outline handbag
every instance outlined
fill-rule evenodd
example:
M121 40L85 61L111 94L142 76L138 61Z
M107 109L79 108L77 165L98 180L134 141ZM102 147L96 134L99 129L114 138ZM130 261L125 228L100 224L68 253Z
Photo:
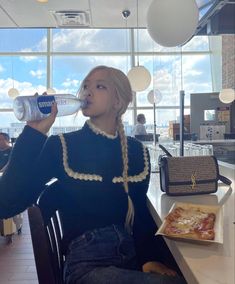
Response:
M189 195L202 194L207 194L216 192L218 188L218 181L220 180L227 185L231 185L231 180L219 174L219 169L217 160L215 156L196 156L174 157L161 145L158 146L166 153L164 155L160 155L158 160L160 177L160 189L168 195L175 196Z

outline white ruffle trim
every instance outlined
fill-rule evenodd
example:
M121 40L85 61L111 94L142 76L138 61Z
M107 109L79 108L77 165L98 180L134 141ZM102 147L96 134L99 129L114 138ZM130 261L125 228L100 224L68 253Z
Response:
M102 181L102 177L98 175L92 174L87 174L83 173L75 172L69 167L68 162L68 158L67 147L65 139L63 135L64 134L59 134L59 137L62 145L63 153L63 163L64 169L68 176L69 176L75 179L90 181Z
M143 145L142 144L143 150L144 168L144 169L140 174L132 176L128 176L127 181L130 182L139 182L144 180L148 174L149 170L149 164L148 160L147 151L146 147ZM113 183L118 183L123 182L123 177L114 177L112 180Z
M115 135L112 135L105 132L101 130L97 127L89 120L86 121L91 130L96 134L99 135L105 136L106 138L113 139L117 138L118 134L117 131Z

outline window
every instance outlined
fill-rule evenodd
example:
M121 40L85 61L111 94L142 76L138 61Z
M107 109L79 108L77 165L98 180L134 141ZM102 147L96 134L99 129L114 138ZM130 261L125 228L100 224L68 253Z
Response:
M126 52L126 35L125 30L115 29L54 29L53 32L53 51L58 52L87 52L85 53L94 52L98 53L101 52Z
M0 52L22 52L20 53L27 52L46 52L47 48L47 30L45 29L0 29L0 39L1 37L0 46Z
M126 132L130 134L134 123L134 114L142 112L146 115L147 129L151 132L153 128L153 105L149 103L147 97L149 92L154 89L159 91L161 97L156 105L156 119L158 132L167 134L169 121L178 119L179 113L179 91L183 88L185 92L185 113L190 112L190 93L212 92L211 64L208 37L204 36L196 36L182 47L166 48L154 43L146 29L139 29L139 44L136 43L136 30L112 29L1 29L0 34L1 39L0 46L0 116L1 122L0 127L9 127L16 136L17 128L21 130L24 124L16 120L12 111L12 99L7 96L8 90L14 85L19 90L21 95L32 95L37 91L40 95L49 87L54 88L57 93L70 93L75 95L83 79L90 69L98 65L107 65L116 67L127 73L131 67L130 61L134 58L136 62L138 57L140 65L144 65L152 75L152 81L148 89L135 95L134 103L130 107L123 117ZM53 132L66 131L80 128L86 120L79 112L76 117L72 116L56 118ZM131 32L134 36L134 43L130 44Z

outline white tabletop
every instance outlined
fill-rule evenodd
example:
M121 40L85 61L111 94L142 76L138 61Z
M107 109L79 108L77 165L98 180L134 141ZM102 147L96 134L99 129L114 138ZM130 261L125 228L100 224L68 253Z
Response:
M182 272L185 278L189 284L199 283L200 284L231 284L235 283L235 272L234 274L235 263L234 259L235 255L235 213L234 209L235 201L235 194L231 187L225 186L219 188L216 194L178 197L170 197L160 191L159 178L157 174L152 174L148 193L149 205L150 211L158 226L160 226L164 218L169 211L174 202L185 202L210 205L223 205L224 223L224 231L223 244L202 244L190 242L175 241L165 238L166 242Z

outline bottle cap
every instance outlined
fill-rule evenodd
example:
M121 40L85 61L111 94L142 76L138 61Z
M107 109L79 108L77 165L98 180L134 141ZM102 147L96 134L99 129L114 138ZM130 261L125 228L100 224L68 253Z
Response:
M18 98L20 97L16 97L14 100L13 105L13 110L15 115L17 119L21 121L22 120L24 119L25 111L25 107L21 99Z

